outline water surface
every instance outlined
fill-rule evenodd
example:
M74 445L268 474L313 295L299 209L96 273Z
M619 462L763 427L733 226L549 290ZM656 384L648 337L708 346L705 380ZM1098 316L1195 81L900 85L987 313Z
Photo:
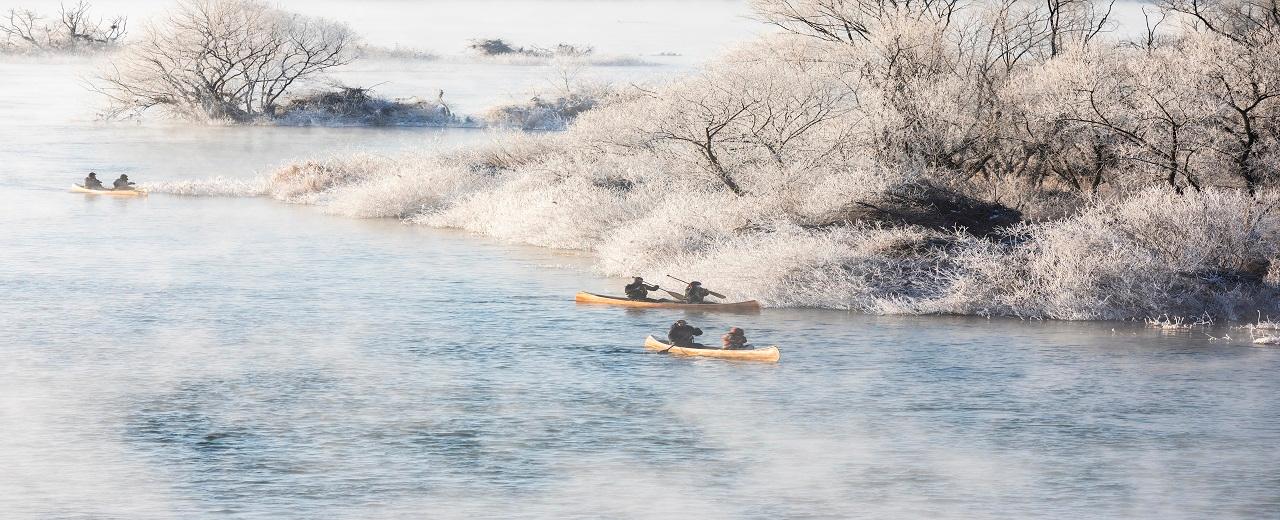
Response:
M93 98L76 83L90 65L75 60L58 64L0 62L0 401L0 517L7 518L1011 518L1276 518L1280 511L1279 349L1249 346L1237 329L1231 341L1209 341L1203 332L1166 335L1128 323L1056 323L938 317L869 317L829 311L767 309L759 314L723 315L576 305L574 291L616 292L625 281L596 277L585 255L499 244L457 232L418 228L391 221L353 221L263 199L153 197L125 201L64 192L88 168L145 181L255 177L286 160L357 151L388 153L462 145L486 137L483 132L412 129L199 128L153 121L124 125L93 122ZM716 336L730 326L743 326L754 343L780 343L784 355L777 365L672 358L642 350L642 339L684 317ZM401 71L374 64L348 73L368 77L402 74L405 94L432 87L435 74L476 107L541 80L538 70L431 63ZM620 70L619 77L668 72L673 66Z

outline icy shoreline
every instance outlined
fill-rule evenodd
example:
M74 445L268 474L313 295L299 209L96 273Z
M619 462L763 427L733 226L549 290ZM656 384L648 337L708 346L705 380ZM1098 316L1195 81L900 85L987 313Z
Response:
M595 252L601 272L615 276L681 273L772 306L833 308L880 314L956 314L1080 320L1203 317L1226 319L1280 314L1280 176L1280 41L1270 18L1251 25L1171 32L1131 41L1097 38L1109 15L1089 4L1069 14L1070 23L1097 30L1054 33L1038 4L1027 4L1031 17L983 4L875 12L826 10L820 5L759 0L759 15L785 31L743 45L696 72L671 83L635 86L598 104L542 102L495 112L515 127L546 126L537 110L563 111L576 116L564 133L549 135L502 134L486 145L459 151L381 157L359 155L293 163L263 181L262 194L282 201L323 206L326 212L358 218L398 218L420 225L463 229L509 242ZM188 185L173 191L237 191ZM1245 16L1224 4L1214 16ZM1051 38L1013 37L1043 29ZM840 34L827 27L858 27Z
M262 196L288 203L314 205L328 213L355 218L396 218L415 225L459 229L514 243L593 252L598 270L606 275L659 277L666 272L680 272L773 307L815 307L879 314L957 314L1076 320L1139 320L1158 315L1203 316L1232 319L1275 313L1277 265L1256 274L1217 268L1225 255L1249 255L1276 245L1276 216L1263 214L1261 229L1238 230L1241 221L1259 216L1260 206L1253 199L1228 189L1182 194L1155 187L1117 201L1096 204L1076 216L1051 222L1019 225L999 235L980 237L967 232L870 221L847 221L814 225L831 208L811 207L795 213L779 201L756 197L739 198L686 183L627 179L634 169L585 172L564 146L569 136L508 134L496 138L491 145L440 154L358 155L292 164L259 181L216 179L147 185L151 191L189 196ZM1242 232L1266 235L1261 242L1245 243L1227 237ZM874 175L866 176L860 197L875 197ZM1115 228L1120 216L1130 222Z

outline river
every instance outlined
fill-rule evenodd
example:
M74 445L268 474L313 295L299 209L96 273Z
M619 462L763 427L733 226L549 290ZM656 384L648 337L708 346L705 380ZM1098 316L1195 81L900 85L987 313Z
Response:
M352 220L258 198L194 198L157 194L144 199L110 199L65 192L89 167L143 181L255 177L286 160L355 150L386 154L404 149L461 146L487 137L481 130L200 128L161 122L107 124L92 122L92 96L77 83L93 66L78 59L49 64L19 60L0 63L0 429L0 518L1157 518L1275 518L1280 512L1280 349L1248 345L1242 330L1166 334L1131 323L1071 323L952 317L876 317L831 311L774 309L741 316L586 306L571 301L575 290L614 292L626 281L598 277L585 254L508 245L460 233L379 220ZM674 358L642 350L642 339L683 317L715 335L741 325L755 343L781 344L783 360L775 365ZM538 70L439 65L475 108L538 80ZM683 64L605 72L621 78L679 71ZM465 88L505 74L520 77L476 91ZM364 75L411 73L372 66L347 74Z

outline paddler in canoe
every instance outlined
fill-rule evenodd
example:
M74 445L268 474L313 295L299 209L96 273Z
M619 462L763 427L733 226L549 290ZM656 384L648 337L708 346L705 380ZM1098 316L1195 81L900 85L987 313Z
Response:
M633 282L625 286L624 290L626 297L630 300L655 302L660 300L655 300L648 298L649 291L656 291L661 288L657 285L652 285L645 283L642 277L637 276L633 278Z
M702 330L689 324L684 320L677 320L670 328L668 334L668 339L672 345L684 348L706 348L706 346L695 342L694 338L703 334Z
M135 183L129 181L128 176L123 173L120 177L113 182L113 190L126 191L130 191L134 190Z
M705 299L709 296L713 296L721 299L726 298L723 294L707 289L698 281L687 282L669 275L666 276L682 283L687 283L683 294L672 291L664 291L676 298L683 304L715 304L721 302L708 301Z
M744 330L738 327L731 327L728 332L722 338L722 350L748 350L752 348L747 342Z
M687 284L684 294L684 302L689 303L697 304L712 303L705 301L706 297L712 295L711 291L703 287L699 281L692 281Z
M106 189L102 182L97 178L96 173L91 171L85 179L84 182L83 187L87 189L96 190L106 190Z

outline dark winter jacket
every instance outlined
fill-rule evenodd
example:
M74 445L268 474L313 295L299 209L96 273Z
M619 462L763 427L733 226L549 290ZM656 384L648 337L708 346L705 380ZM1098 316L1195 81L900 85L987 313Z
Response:
M642 300L647 298L649 291L654 291L659 289L659 286L646 284L642 282L633 282L633 283L626 285L624 290L627 298L635 300Z
M702 335L703 331L700 329L687 324L674 323L669 331L668 338L672 345L683 347L691 347L698 346L694 341L694 337Z
M685 291L685 298L688 303L705 303L704 299L710 294L710 291L700 286L688 285Z

